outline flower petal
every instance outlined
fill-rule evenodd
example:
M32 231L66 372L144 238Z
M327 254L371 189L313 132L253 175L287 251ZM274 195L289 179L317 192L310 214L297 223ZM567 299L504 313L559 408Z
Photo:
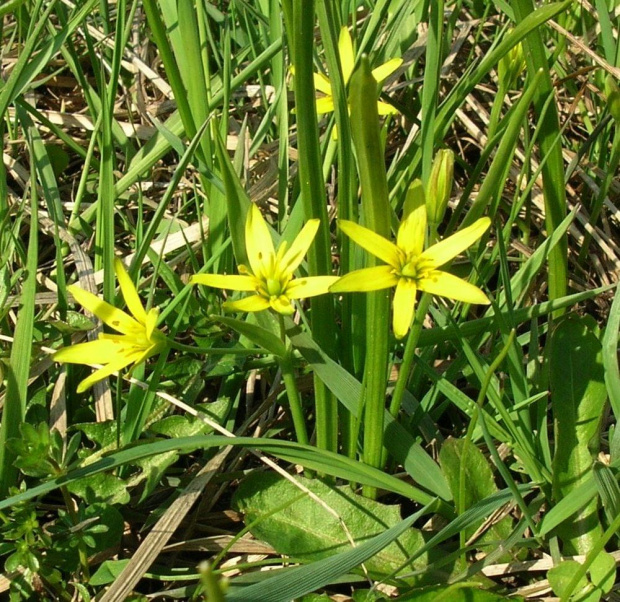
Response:
M328 78L324 74L320 73L314 73L313 76L315 89L327 95L328 96L332 96L332 91L331 84Z
M269 301L269 306L277 312L284 315L290 315L294 313L294 307L289 299L286 296L282 295Z
M387 115L400 114L399 110L390 104L382 101L378 101L377 105L378 115Z
M291 281L286 290L286 296L290 299L296 299L313 297L319 295L329 293L329 287L340 279L336 276L315 276L295 279Z
M255 277L244 275L232 275L210 274L196 274L190 277L190 284L200 284L216 288L241 291L255 291L257 288L257 283Z
M146 337L148 341L151 341L154 333L156 329L156 325L158 320L159 314L159 308L152 308L147 314L145 323Z
M120 335L113 335L115 338L101 338L97 340L65 347L58 350L53 357L54 361L63 363L82 364L89 364L93 363L100 364L105 364L116 360L119 356L120 342L116 339Z
M432 268L440 267L458 255L463 251L475 243L484 233L489 228L491 221L487 216L479 219L472 225L459 231L451 236L432 246L422 253L421 258L425 260L425 264Z
M259 295L253 295L236 301L228 301L224 303L222 307L226 311L252 312L261 311L268 308L270 305L269 300Z
M77 391L78 393L82 393L98 382L127 366L132 360L125 357L120 357L114 362L112 362L97 370L78 384Z
M372 70L372 74L374 78L377 82L381 82L385 79L395 71L401 66L403 62L403 58L394 58L376 68Z
M417 282L419 288L424 291L432 294L441 296L468 303L481 304L489 304L490 302L485 293L478 287L464 280L446 272L436 270L427 274Z
M66 288L77 302L100 319L106 324L112 328L124 334L129 334L144 330L143 326L137 321L121 310L113 306L96 296L75 285L71 285Z
M412 183L408 190L404 210L404 215L397 233L397 246L406 254L409 259L419 256L423 251L426 233L427 223L427 215L423 185L418 179Z
M355 58L352 41L348 28L346 26L341 29L338 44L339 54L343 78L345 85L349 82L351 76L354 68Z
M359 245L371 253L384 261L394 268L399 269L401 264L402 254L395 244L369 229L347 220L338 220L338 225L343 232Z
M150 346L139 354L132 358L133 364L132 371L134 367L135 367L144 362L149 358L154 355L158 353L162 350L162 345L158 344Z
M248 212L246 221L245 234L246 251L250 265L254 275L258 277L271 271L271 266L275 256L275 252L272 239L266 222L256 204L252 204Z
M407 333L410 327L413 317L415 308L417 287L415 281L401 277L396 287L393 303L393 327L394 333L397 339L403 338Z
M307 222L279 263L276 267L277 271L283 276L290 276L298 267L307 253L310 246L315 237L320 223L320 219L312 219Z
M115 272L120 286L121 292L130 312L140 323L144 325L146 321L146 312L143 306L134 284L124 266L122 262L119 258L115 258L114 265Z
M316 99L316 108L317 114L324 114L329 113L334 111L334 101L332 95Z
M385 265L356 270L343 276L330 286L329 291L333 293L348 292L366 292L388 288L394 286L398 283L399 279L393 272L392 267Z

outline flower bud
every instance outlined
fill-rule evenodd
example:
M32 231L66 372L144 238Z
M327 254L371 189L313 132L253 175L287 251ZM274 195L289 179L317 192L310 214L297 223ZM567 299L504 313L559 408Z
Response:
M614 80L613 76L607 75L605 82L605 92L607 99L607 103L609 111L616 123L620 125L620 89Z
M451 193L453 181L454 157L453 151L449 149L442 149L437 152L433 162L430 178L428 182L426 193L426 204L429 224L436 226L441 223L446 210Z
M518 76L524 71L526 64L522 44L520 43L511 48L509 52L501 58L498 64L498 75L500 86L507 90L511 89L515 86Z

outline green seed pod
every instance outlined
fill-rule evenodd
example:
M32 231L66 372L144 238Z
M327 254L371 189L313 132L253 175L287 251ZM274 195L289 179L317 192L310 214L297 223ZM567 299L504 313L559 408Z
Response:
M437 152L433 162L431 173L426 192L426 202L428 219L429 223L435 227L441 223L449 201L453 183L454 157L453 151L449 149L442 149Z
M512 89L515 85L518 78L525 68L526 64L522 44L518 43L517 45L511 48L509 52L500 59L498 66L498 75L500 86L507 90Z
M620 89L611 75L607 75L605 82L605 92L607 99L608 108L610 113L617 124L620 124Z

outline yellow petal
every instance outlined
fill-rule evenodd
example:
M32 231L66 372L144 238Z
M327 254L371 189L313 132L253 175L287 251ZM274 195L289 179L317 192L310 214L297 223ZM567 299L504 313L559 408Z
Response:
M161 345L157 344L158 345L153 345L148 348L135 357L133 360L134 367L146 361L147 359L161 351Z
M355 62L355 58L352 41L348 28L346 26L341 29L338 45L340 61L344 83L347 84L353 72Z
M290 300L286 297L282 295L274 299L270 300L269 305L277 312L284 315L290 315L294 313L294 308Z
M383 265L354 271L343 276L330 286L329 291L333 293L348 292L366 292L388 288L394 286L398 283L399 279L393 272L392 267Z
M77 393L83 393L97 382L98 382L127 366L131 361L124 357L122 357L97 370L92 374L80 382L77 388Z
M332 95L316 99L316 110L318 115L329 113L334 111L334 103Z
M388 115L399 114L399 110L390 104L382 101L378 101L377 105L378 115Z
M119 342L114 338L102 338L97 340L74 345L60 349L53 356L54 361L63 363L82 364L105 364L113 361L118 358L119 350Z
M146 321L146 313L140 299L135 286L125 268L122 262L119 258L115 258L114 265L116 275L120 286L121 292L129 310L134 317L143 325Z
M261 311L268 308L270 305L267 299L259 295L254 295L235 301L228 301L223 304L223 309L226 311L251 312Z
M259 275L269 273L275 256L273 242L266 222L257 206L253 203L248 212L246 221L245 234L246 251L250 265L254 275L259 277Z
M325 294L329 291L329 287L340 279L336 276L317 276L313 277L299 278L291 281L286 290L286 296L290 299L296 299L313 297L318 295Z
M156 325L158 320L159 314L158 308L152 308L148 313L145 322L145 332L147 340L151 341L154 333L156 329Z
M489 228L491 221L488 217L483 217L470 226L461 230L444 240L432 246L422 253L421 257L425 260L425 265L436 268L441 266L458 255L477 241L484 233Z
M343 232L359 245L377 257L381 259L396 269L400 269L401 260L403 259L402 254L394 243L377 234L373 231L348 220L339 220L338 225Z
M403 58L394 58L376 68L372 70L372 74L374 78L377 82L381 82L385 79L395 71L401 66L403 62Z
M441 296L468 303L488 305L490 301L483 291L476 286L468 282L449 273L435 270L427 274L417 282L419 288L424 291L432 294Z
M88 310L100 319L107 325L121 333L128 334L138 332L143 330L143 326L138 322L127 314L104 301L98 297L74 285L69 285L67 289L78 303Z
M315 237L320 223L320 219L311 219L305 225L293 242L290 248L283 256L277 267L278 272L284 276L290 276L298 267L307 253L310 246Z
M255 278L251 276L241 275L202 274L195 274L190 279L190 284L202 284L210 287L242 291L255 291L257 288L257 283Z
M427 215L423 185L418 179L411 184L408 190L405 203L403 219L397 233L397 246L410 258L419 256L422 252L425 240L427 224Z
M313 75L314 81L314 85L315 89L329 96L333 95L332 94L332 90L330 82L328 78L324 74L320 73L314 73Z
M414 281L405 278L401 278L396 287L393 303L393 328L396 338L401 339L406 335L410 327L413 318L416 300L416 295L417 289Z

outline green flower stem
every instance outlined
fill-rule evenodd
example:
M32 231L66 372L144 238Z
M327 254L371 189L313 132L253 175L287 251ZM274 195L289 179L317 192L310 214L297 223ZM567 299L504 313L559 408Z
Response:
M332 270L330 243L330 233L317 122L313 67L315 11L314 0L294 0L292 4L293 11L293 29L292 33L292 54L295 71L294 90L297 124L299 178L301 197L306 219L320 218L320 226L308 256L309 276L330 274ZM338 405L336 399L321 380L314 376L317 444L319 448L337 452L338 446ZM333 326L335 322L333 301L330 295L322 295L311 300L312 328L313 337L323 349L330 349L333 343Z
M289 340L287 347L287 353L283 358L279 358L279 364L281 371L288 398L295 431L298 442L302 444L308 444L309 440L300 395L297 386L294 371L292 347ZM283 342L287 342L284 318L281 314L278 314L281 338Z
M424 319L428 310L432 297L429 293L424 293L421 298L415 315L413 323L408 335L402 362L390 405L390 413L396 418L400 410L404 393L408 384L414 359L420 336L422 331Z
M372 75L368 58L364 55L358 68L351 77L351 122L354 145L356 150L362 191L362 210L366 227L386 238L390 238L390 221L391 209L389 203L384 153L380 138L377 105L377 83ZM364 426L363 459L366 464L378 468L382 466L385 401L388 371L388 356L390 301L387 289L367 293L366 318L366 355L363 382L363 420ZM376 497L376 488L364 486L364 495L372 498ZM373 257L367 262L372 266L378 263Z

